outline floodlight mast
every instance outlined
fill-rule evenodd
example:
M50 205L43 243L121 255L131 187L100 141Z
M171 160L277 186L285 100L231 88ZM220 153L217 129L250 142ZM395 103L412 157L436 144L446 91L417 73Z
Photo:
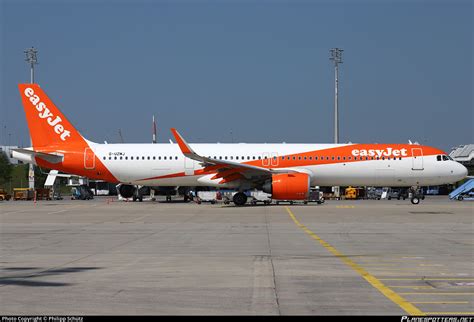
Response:
M28 49L24 51L24 52L26 56L25 61L30 64L30 80L31 84L34 84L34 66L39 63L37 61L37 56L38 50L33 47L32 47ZM29 186L30 190L35 188L34 166L30 162L29 166L28 179ZM30 143L32 146L32 142L30 137Z
M335 94L334 117L334 143L339 143L339 123L338 100L338 68L339 64L343 62L342 60L342 56L343 50L339 48L334 48L330 49L330 58L328 58L334 62L335 70Z

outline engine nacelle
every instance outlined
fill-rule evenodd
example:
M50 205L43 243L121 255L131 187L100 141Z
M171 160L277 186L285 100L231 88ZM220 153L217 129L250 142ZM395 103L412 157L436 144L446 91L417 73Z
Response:
M263 189L264 192L272 194L272 199L281 200L304 200L308 198L310 189L310 178L308 174L304 173L287 173L283 174L276 174L272 175L272 180L264 184Z
M136 187L132 185L121 184L118 190L120 194L123 198L132 198L135 193Z

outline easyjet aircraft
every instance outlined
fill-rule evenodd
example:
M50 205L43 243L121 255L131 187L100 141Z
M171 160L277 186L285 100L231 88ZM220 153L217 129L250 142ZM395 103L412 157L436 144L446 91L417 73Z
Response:
M247 200L244 190L257 188L272 194L272 198L278 200L306 200L311 186L383 186L400 187L438 185L456 182L466 177L468 169L454 161L442 151L433 147L408 144L197 144L188 144L175 128L171 130L178 144L98 144L87 140L79 133L37 84L20 84L19 88L32 141L32 148L16 149L11 156L20 160L47 168L114 183L122 183L119 189L123 197L132 197L136 185L155 186L209 186L235 189L239 191L233 198L235 205L244 205Z

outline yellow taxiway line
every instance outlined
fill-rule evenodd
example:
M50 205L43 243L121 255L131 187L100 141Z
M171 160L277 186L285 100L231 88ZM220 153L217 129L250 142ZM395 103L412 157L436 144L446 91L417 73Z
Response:
M399 306L406 312L411 315L426 315L425 313L391 289L385 285L378 279L369 273L363 268L354 262L348 257L340 252L309 229L298 221L290 209L286 207L287 212L295 224L314 239L320 243L327 250L335 256L342 260L346 265L350 267L362 277L371 285L393 302Z

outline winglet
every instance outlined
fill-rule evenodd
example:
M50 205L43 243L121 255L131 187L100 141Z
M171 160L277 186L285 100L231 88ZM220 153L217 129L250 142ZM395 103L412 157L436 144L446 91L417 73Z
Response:
M172 132L179 146L179 147L184 155L189 157L191 155L196 154L189 145L179 133L175 128L171 128L171 132Z

